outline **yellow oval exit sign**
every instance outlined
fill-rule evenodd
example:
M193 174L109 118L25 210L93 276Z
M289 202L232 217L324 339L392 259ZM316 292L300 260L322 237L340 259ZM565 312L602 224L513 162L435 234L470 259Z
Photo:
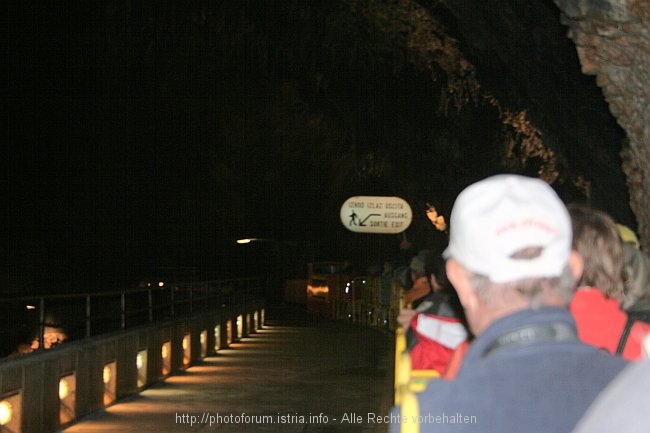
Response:
M410 205L403 199L399 197L389 196L355 196L347 199L343 204L340 211L340 218L343 225L350 231L362 233L376 233L393 234L400 233L408 228L412 220L412 211Z

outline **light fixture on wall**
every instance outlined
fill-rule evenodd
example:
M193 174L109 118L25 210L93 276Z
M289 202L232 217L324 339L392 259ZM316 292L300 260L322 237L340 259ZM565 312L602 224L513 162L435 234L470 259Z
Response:
M0 398L0 432L15 433L19 433L21 429L22 397L22 393L18 392L13 394L4 396L5 397Z
M236 321L237 327L237 340L241 339L243 336L243 317L241 314L237 316L237 323Z
M60 403L59 416L60 423L62 426L71 423L75 418L76 394L76 374L74 373L69 373L61 377L59 381L59 386L58 390Z
M188 366L190 364L191 360L191 335L190 333L186 333L183 338L182 342L183 354L183 364L184 366Z
M8 424L12 420L13 416L13 405L4 399L3 401L0 401L0 426L4 426Z
M226 324L226 345L229 346L232 344L233 338L233 331L232 320L228 320Z
M147 383L147 351L148 350L144 349L137 352L136 358L137 380L137 387L140 388L144 387Z
M168 376L171 372L171 341L167 341L162 344L161 351L161 372L163 376Z
M104 366L102 374L103 378L104 388L103 398L104 406L108 406L113 403L116 399L116 373L117 369L115 360L108 363Z
M201 350L200 354L201 358L205 358L207 355L208 334L208 330L203 330L200 334L200 346Z
M217 352L220 350L221 346L221 329L220 325L216 325L214 328L214 342L215 340L214 347L214 351Z

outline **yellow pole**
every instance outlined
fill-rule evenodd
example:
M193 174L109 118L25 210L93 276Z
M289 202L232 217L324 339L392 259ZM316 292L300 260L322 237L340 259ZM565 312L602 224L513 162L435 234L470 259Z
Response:
M401 416L406 416L406 420L401 424L400 433L419 433L419 424L418 420L419 416L419 403L416 394L411 391L405 390L403 391L401 408L400 412Z
M410 374L411 366L410 357L406 351L406 341L404 329L401 327L396 328L395 357L395 404L399 406L400 400L400 391L402 386L407 386L410 379Z

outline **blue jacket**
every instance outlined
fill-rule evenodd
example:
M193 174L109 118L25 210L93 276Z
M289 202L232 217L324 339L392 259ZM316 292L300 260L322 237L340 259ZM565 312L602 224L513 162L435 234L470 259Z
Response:
M575 321L566 309L545 307L538 310L525 310L497 320L472 342L457 376L453 381L433 380L419 397L420 407L420 432L543 433L555 433L570 432L598 394L627 364L623 359L607 355L578 341L575 335ZM565 331L560 338L512 338L520 328L547 330L557 326ZM400 423L391 423L391 432L400 432ZM393 419L399 419L399 408L394 408Z

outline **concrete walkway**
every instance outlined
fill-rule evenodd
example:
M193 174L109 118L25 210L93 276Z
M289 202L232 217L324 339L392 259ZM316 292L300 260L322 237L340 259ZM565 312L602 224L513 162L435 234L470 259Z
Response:
M386 433L387 425L373 422L373 416L385 416L390 407L392 396L392 337L385 331L309 317L299 308L283 306L268 309L265 328L200 363L102 411L92 414L66 429L65 433L132 432L148 433L217 432L331 433L342 432L354 433L361 432Z

